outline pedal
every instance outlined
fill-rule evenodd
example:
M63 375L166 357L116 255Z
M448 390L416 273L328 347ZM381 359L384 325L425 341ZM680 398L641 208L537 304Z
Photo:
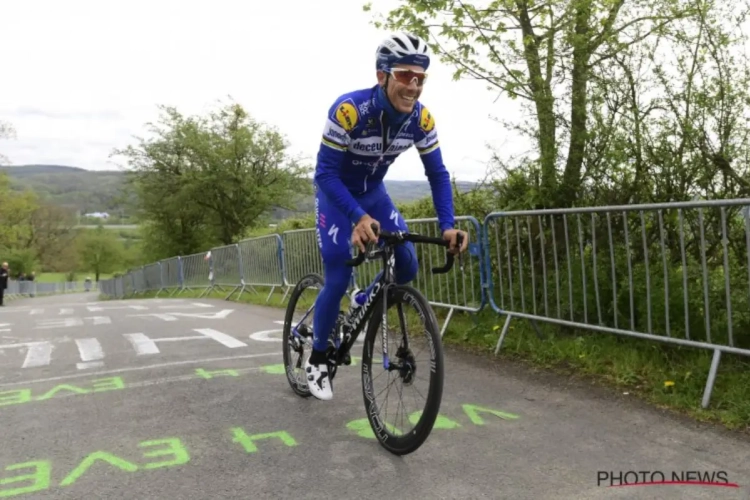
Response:
M349 353L348 353L344 356L343 360L343 364L347 366L351 365L351 357Z

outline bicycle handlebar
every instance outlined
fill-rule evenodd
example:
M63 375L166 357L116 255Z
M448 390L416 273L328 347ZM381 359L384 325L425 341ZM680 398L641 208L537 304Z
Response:
M422 243L433 244L449 248L450 242L439 237L430 237L413 233L401 232L392 232L384 230L379 231L377 225L373 223L371 227L373 231L380 239L384 239L388 243L395 244L407 241L415 243ZM442 267L432 267L432 274L443 274L448 272L452 268L455 259L455 255L451 253L447 253L446 258L446 264ZM356 258L350 259L346 261L346 265L353 267L357 267L364 262L367 252L360 251ZM463 234L457 233L457 244L460 249L463 241Z

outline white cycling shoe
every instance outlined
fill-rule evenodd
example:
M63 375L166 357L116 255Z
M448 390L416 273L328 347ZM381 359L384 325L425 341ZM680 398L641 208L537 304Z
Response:
M305 363L305 371L309 389L313 396L320 400L330 401L333 397L331 381L329 376L327 364L313 365L308 359Z

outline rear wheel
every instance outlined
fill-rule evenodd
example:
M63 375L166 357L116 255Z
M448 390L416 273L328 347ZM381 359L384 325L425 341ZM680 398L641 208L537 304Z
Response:
M285 316L282 339L283 353L283 360L287 379L293 391L298 395L305 398L311 396L304 370L304 363L309 357L312 350L313 338L313 328L314 302L323 286L323 278L317 274L308 274L298 282L291 294Z
M375 435L382 446L392 453L402 455L414 452L422 445L431 433L440 409L444 378L443 350L437 320L427 300L412 286L401 285L389 287L386 315L380 298L369 323L364 343L362 363L362 378L364 402L368 419ZM385 315L387 323L387 367L383 364L382 339L382 322ZM395 406L388 401L388 396L396 396L398 400ZM407 403L413 403L412 410L407 410Z

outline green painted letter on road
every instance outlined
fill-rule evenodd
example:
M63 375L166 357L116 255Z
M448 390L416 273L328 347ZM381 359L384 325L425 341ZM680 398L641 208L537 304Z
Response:
M31 401L31 389L20 389L19 390L15 390L0 392L0 406L10 405L17 404L25 403Z
M272 433L257 434L248 436L242 428L237 427L232 429L233 435L234 437L233 442L242 444L247 454L248 453L254 453L258 451L255 441L265 439L276 438L282 441L285 445L290 447L295 446L298 444L292 436L285 431L272 432Z
M346 427L350 430L357 433L361 437L369 439L375 439L375 435L367 418L363 418L347 422ZM388 430L391 434L399 436L403 434L400 430L391 424L386 422L385 425Z
M98 459L106 462L115 467L128 472L134 472L138 469L137 465L109 453L101 451L97 451L87 456L59 485L64 486L73 485Z
M55 387L46 393L36 399L39 401L49 399L53 397L56 394L61 391L69 391L75 394L88 394L90 391L84 388L82 388L72 385L67 384L63 384Z
M520 417L517 415L500 411L482 407L476 405L464 404L462 407L464 411L470 419L475 425L484 425L484 419L479 414L479 412L489 413L499 418L507 420L514 420Z
M121 377L110 377L112 378L98 379L93 381L94 392L99 392L113 390L124 389L125 387L124 383Z
M212 371L210 372L200 368L196 370L196 374L201 377L205 379L210 379L216 376L231 376L236 377L239 375L237 371L232 369Z
M155 457L159 456L172 455L173 459L160 462L149 463L144 465L144 469L154 469L163 467L167 467L185 464L190 461L190 456L187 450L178 438L167 438L156 440L146 441L139 443L139 447L143 447L163 445L167 445L167 449L155 450L144 453L144 457Z
M31 468L35 468L33 473L8 478L0 479L0 498L6 498L38 491L45 490L49 488L51 472L51 464L47 461L33 461L23 463L13 464L5 468L5 471L10 472L20 469ZM19 487L12 489L5 489L4 486L24 481L34 481L30 485Z

